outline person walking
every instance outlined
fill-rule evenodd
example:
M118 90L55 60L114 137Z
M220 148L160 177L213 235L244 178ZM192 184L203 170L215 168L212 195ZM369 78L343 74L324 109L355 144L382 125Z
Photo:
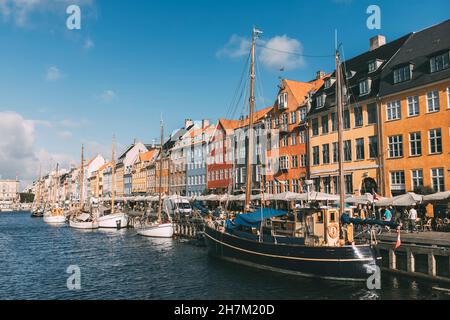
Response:
M414 206L412 206L409 211L409 215L408 217L409 219L410 231L413 232L415 231L418 232L416 228L417 212L417 211Z
M389 221L389 223L392 219L392 213L390 209L391 209L391 207L387 207L385 210L384 215L384 219L385 221Z

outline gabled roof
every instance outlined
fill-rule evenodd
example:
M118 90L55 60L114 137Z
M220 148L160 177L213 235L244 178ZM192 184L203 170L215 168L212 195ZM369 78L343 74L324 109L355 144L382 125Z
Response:
M408 40L411 34L409 34L379 47L371 51L366 52L348 60L342 62L344 85L347 91L348 98L348 102L352 104L367 100L375 97L379 94L380 80L380 76L383 69L389 62L392 58L399 50L402 45ZM311 109L308 116L332 108L336 105L335 93L336 81L334 84L326 89L324 84L313 96L311 103ZM365 95L360 95L359 86L360 81L371 78L371 83L370 92ZM368 63L377 59L382 61L377 70L369 73L368 67ZM325 95L325 103L323 107L318 108L316 104L316 98L320 95ZM346 77L351 71L354 76ZM335 78L335 70L330 77Z
M324 79L330 76L330 74L322 78L313 80L309 82L301 82L287 79L283 79L283 88L289 88L289 89L296 100L298 106L304 104L306 98L309 92L315 91L321 87L324 82Z
M219 119L219 124L223 127L227 134L238 128L240 128L245 127L249 125L249 121L248 117L239 120ZM254 112L253 116L253 120L255 124L256 123L264 119L264 118L268 113L272 111L273 107L267 107L265 108Z
M450 68L434 73L430 73L430 58L435 55L446 52L448 55L450 51L450 19L441 23L425 29L421 31L413 33L406 43L401 48L397 54L383 71L381 77L380 96L383 96L399 92L445 79L450 78ZM411 80L394 84L393 70L412 63L413 69Z
M142 153L139 155L139 159L141 162L150 161L151 161L156 153L157 149L154 149L147 152Z

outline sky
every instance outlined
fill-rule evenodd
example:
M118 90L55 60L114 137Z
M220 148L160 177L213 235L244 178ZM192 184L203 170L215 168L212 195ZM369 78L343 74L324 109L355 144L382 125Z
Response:
M237 117L244 112L244 104L235 103L233 99L247 61L252 27L256 26L264 32L258 43L257 52L257 109L269 106L274 102L280 77L301 81L312 80L318 70L333 71L336 29L346 59L368 50L370 37L382 33L389 42L410 32L420 30L449 18L450 4L449 0L394 0L384 1L346 0L284 1L224 0L220 1L192 0L188 1L152 0L0 0L0 177L13 179L17 174L24 184L37 177L40 165L43 172L51 170L58 162L63 168L79 162L81 144L85 144L88 157L100 153L110 159L112 135L116 135L119 152L136 139L148 143L159 137L159 123L162 115L167 133L183 125L184 119L209 119L213 122L231 115ZM81 10L81 29L69 30L66 25L68 5L77 4ZM367 7L377 4L381 11L381 29L371 30L367 27ZM230 107L236 111L230 114Z

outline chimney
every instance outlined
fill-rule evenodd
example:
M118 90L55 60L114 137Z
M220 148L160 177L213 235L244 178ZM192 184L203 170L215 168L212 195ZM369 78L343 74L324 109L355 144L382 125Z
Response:
M317 71L316 76L316 80L323 79L321 78L325 77L325 72L323 71Z
M370 51L372 51L386 44L386 37L382 35L377 35L377 36L370 38Z
M210 121L207 119L203 119L202 122L202 129L204 129L210 125Z
M193 125L193 123L192 119L185 119L185 126L184 126L186 130L188 127L189 127Z

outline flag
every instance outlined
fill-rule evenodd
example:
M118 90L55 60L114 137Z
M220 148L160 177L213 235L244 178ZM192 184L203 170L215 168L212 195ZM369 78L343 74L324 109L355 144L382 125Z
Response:
M399 228L397 231L397 239L395 247L395 249L398 249L401 245L401 233Z

